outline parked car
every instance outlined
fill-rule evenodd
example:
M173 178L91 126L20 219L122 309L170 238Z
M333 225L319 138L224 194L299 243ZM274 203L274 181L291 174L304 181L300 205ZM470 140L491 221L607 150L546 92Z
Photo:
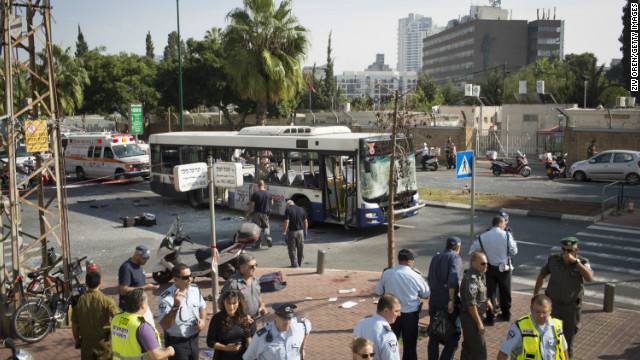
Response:
M620 180L625 181L631 184L640 184L640 151L626 150L608 150L600 153L587 160L577 162L572 165L569 170L569 174L575 181L585 181L591 179L614 180Z

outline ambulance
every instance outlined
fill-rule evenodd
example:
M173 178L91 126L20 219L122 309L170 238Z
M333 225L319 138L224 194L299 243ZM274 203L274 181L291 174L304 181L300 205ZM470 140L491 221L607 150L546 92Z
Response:
M120 180L125 178L142 177L149 178L150 156L136 144L134 137L130 134L92 133L87 134L69 135L64 151L65 169L66 173L75 173L78 180L89 178L102 178Z

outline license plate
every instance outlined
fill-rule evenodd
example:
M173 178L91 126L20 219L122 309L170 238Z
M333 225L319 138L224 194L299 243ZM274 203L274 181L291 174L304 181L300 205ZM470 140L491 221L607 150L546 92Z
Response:
M403 219L403 215L398 215L394 217L394 220L399 220Z

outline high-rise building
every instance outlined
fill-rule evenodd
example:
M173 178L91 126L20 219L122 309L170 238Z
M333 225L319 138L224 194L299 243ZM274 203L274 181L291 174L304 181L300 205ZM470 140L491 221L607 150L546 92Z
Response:
M427 31L431 30L433 26L431 17L425 17L419 14L410 13L407 18L398 19L398 56L397 71L417 71L421 69L422 65L422 47L423 39L427 36Z
M457 85L484 80L495 67L502 67L502 71L516 71L520 68L545 57L556 55L563 59L564 20L549 19L550 15L529 23L525 20L508 20L508 11L498 7L472 6L470 15L456 20L449 21L447 29L439 33L425 38L423 42L423 63L422 68L433 80L441 82L451 79Z

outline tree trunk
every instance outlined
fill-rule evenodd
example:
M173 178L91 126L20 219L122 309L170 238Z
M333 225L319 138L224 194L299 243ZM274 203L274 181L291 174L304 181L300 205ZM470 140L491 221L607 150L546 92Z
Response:
M256 101L256 109L255 113L256 119L256 125L264 126L267 122L266 116L267 114L267 105L266 101Z

